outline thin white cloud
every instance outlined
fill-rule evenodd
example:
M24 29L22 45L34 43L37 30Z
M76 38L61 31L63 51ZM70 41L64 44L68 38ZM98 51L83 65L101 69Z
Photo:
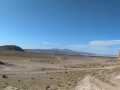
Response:
M91 52L99 54L112 54L113 52L117 54L117 48L113 49L115 48L110 48L110 46L120 45L120 40L109 40L105 41L92 41L87 43L89 44L85 45L78 45L80 44L76 45L67 45L67 48L74 50L86 52Z
M86 48L90 46L86 45L67 45L67 47L76 48Z
M42 42L43 44L54 45L59 45L61 44L56 44L48 42Z
M44 44L51 44L53 43L47 42L41 42Z
M107 41L93 41L89 42L89 45L94 46L107 46L116 45L120 45L120 40L109 40Z

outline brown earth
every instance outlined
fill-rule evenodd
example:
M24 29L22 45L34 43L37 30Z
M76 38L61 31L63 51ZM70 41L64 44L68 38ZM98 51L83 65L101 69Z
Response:
M120 88L120 75L119 77L120 71L120 60L115 57L111 57L93 56L71 55L53 54L37 53L33 53L23 52L3 50L4 51L0 51L0 61L6 65L4 65L0 64L0 90L119 90ZM7 76L5 77L7 78L3 78L3 75Z

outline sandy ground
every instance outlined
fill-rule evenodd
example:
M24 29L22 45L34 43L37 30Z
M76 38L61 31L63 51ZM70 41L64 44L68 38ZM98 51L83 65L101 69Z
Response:
M70 55L52 54L48 54L28 53L17 53L17 52L10 54L12 53L7 53L3 52L5 53L0 53L0 61L1 61L7 64L4 65L0 65L0 90L119 90L120 84L120 75L119 77L120 71L119 73L120 62L117 58L111 57L106 57L86 56ZM9 76L6 78L1 77L4 75ZM114 83L113 85L113 81L114 79Z
M5 90L18 90L18 88L11 86L9 86L4 89Z
M78 85L73 89L76 90L119 90L119 88L110 86L109 84L105 83L104 83L98 79L90 76L89 74L88 76L86 76L83 80L78 83Z

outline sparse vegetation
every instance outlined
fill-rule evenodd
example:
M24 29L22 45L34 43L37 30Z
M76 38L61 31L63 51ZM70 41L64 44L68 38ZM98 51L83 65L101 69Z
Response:
M9 64L3 65L0 67L0 71L5 71L0 74L1 77L0 82L0 90L1 90L9 86L16 87L17 87L18 90L70 90L78 85L79 82L84 79L85 76L90 75L97 78L103 82L113 85L107 76L107 75L111 74L110 75L119 73L120 67L118 66L120 63L119 61L115 62L111 62L111 58L103 57L102 58L103 61L96 62L96 60L94 59L92 60L95 60L89 63L88 63L91 58L93 58L98 58L97 57L89 57L73 55L65 55L57 54L57 58L58 56L60 59L59 61L54 54L33 53L23 52L15 52L13 51L9 52L5 52L1 53L0 51L0 58L2 58L1 62L6 62ZM110 70L104 67L112 67L112 69ZM101 57L98 57L99 60L100 59L101 61ZM91 68L90 70L87 68ZM92 69L93 68L95 68L97 69ZM114 65L115 67L115 68L113 67ZM83 70L81 69L82 67L83 69Z

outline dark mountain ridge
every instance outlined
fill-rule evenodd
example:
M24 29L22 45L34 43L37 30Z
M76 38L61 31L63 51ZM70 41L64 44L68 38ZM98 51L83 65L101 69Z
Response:
M25 52L25 50L18 46L14 45L2 45L4 46L0 46L0 50L8 50L17 51L21 51Z

